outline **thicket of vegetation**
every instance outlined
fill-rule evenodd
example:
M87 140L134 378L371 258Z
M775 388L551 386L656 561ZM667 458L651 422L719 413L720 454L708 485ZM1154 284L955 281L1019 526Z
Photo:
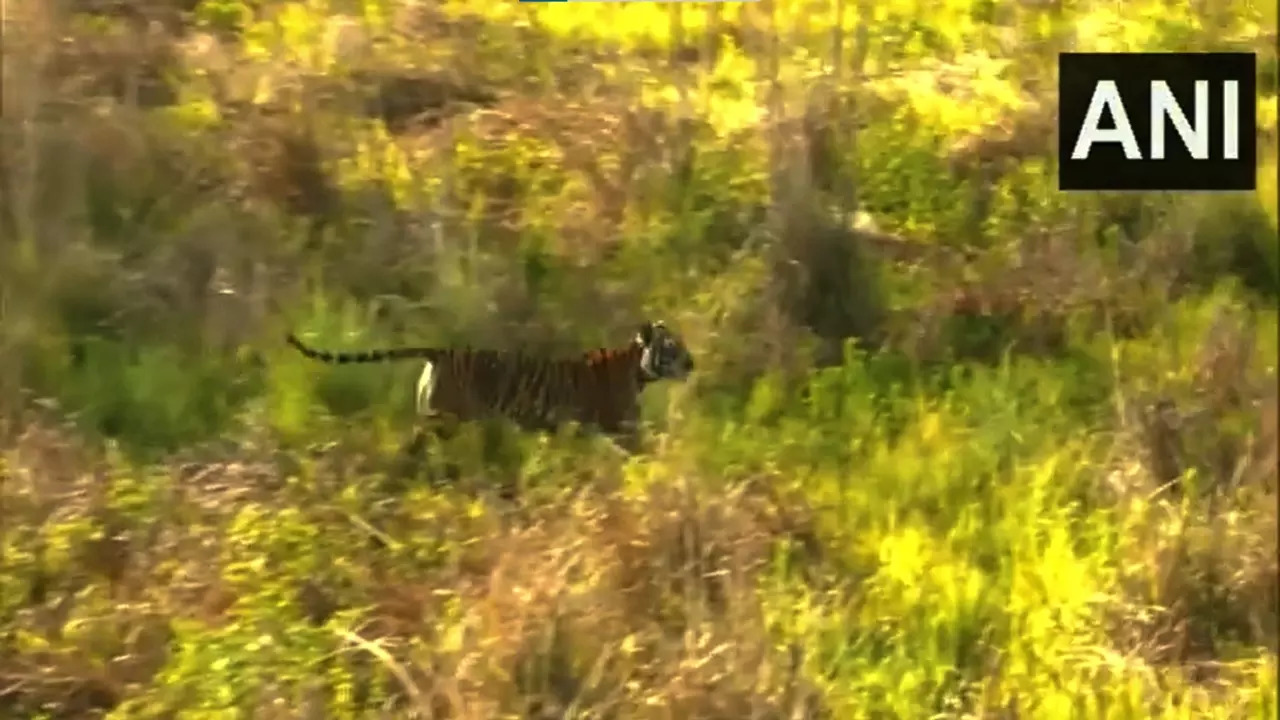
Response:
M532 5L500 0L133 0L11 0L4 4L0 200L0 718L228 718L1275 718L1277 685L1277 70L1274 2L1057 0L1053 2L766 0L757 3ZM1060 51L1236 49L1259 51L1260 186L1257 194L1067 194L1054 189L1055 55ZM432 342L561 352L625 342L644 318L663 318L683 332L699 362L691 382L646 392L647 451L627 458L592 436L466 433L429 456L460 467L454 483L404 461L417 366L326 367L293 354L281 341L288 330L329 348Z

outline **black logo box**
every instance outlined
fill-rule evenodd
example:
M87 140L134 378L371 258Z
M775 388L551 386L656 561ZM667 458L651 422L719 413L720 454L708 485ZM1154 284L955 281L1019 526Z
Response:
M1060 190L1153 190L1162 191L1255 190L1257 161L1256 56L1252 53L1062 53L1059 57L1059 109L1058 138ZM1150 83L1158 79L1166 82L1183 113L1194 123L1194 82L1201 79L1209 82L1209 159L1198 160L1189 155L1172 123L1165 118L1165 159L1150 159ZM1074 160L1071 156L1098 80L1114 80L1143 157L1139 160L1127 160L1119 143L1094 143L1086 159ZM1222 83L1225 79L1239 82L1239 158L1223 159L1223 104ZM1115 120L1105 111L1098 127L1115 128Z

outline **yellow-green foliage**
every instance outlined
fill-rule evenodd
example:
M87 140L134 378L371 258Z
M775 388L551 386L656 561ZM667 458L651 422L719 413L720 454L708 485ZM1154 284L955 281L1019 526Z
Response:
M500 0L136 3L153 22L62 4L20 0L5 36L5 109L0 130L0 718L892 718L1253 718L1277 714L1277 318L1275 14L1270 3L763 0L755 3L522 3ZM1051 131L1057 51L1244 48L1259 51L1260 190L1220 196L1057 193ZM414 363L325 366L283 345L286 331L336 351L409 344L525 347L552 354L626 342L642 319L662 317L682 331L698 358L691 382L646 390L647 451L628 457L590 433L529 434L488 422L415 446ZM170 83L169 101L143 102L144 83Z

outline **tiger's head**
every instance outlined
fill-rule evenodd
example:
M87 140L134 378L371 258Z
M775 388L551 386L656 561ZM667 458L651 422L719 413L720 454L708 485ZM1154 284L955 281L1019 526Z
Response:
M691 353L681 338L661 321L653 321L641 325L634 340L641 349L640 370L641 377L646 383L664 379L683 380L693 371L694 363Z

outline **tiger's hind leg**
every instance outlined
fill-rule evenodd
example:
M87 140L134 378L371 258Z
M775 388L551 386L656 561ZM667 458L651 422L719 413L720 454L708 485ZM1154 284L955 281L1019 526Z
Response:
M416 385L415 402L416 410L419 416L431 418L438 416L432 405L433 397L437 386L438 378L434 362L426 361Z
M440 459L450 440L458 434L457 423L437 414L419 421L408 441L400 447L398 475L405 480L412 478L424 479L429 483L437 483L443 481L456 481L460 474L458 468L450 463L441 463Z
M434 442L432 446L437 453L438 462L433 464L432 468L437 474L430 479L434 482L439 483L456 484L462 477L462 470L458 463L448 458L448 451L453 440L460 434L461 428L460 422L453 418L434 416L429 433Z
M638 424L630 423L624 425L617 431L607 435L614 447L625 457L637 455L643 451L644 445L644 439Z
M525 454L521 444L522 431L517 426L502 418L491 418L482 424L481 460L483 464L483 473L486 477L486 483L500 499L510 502L515 501L520 493L520 480L525 458Z
M439 379L439 373L434 362L426 361L416 385L415 398L415 409L422 420L406 448L407 454L414 458L417 466L425 469L431 482L456 482L462 473L455 463L436 463L431 456L443 454L444 448L459 434L460 419L434 409L433 402Z

